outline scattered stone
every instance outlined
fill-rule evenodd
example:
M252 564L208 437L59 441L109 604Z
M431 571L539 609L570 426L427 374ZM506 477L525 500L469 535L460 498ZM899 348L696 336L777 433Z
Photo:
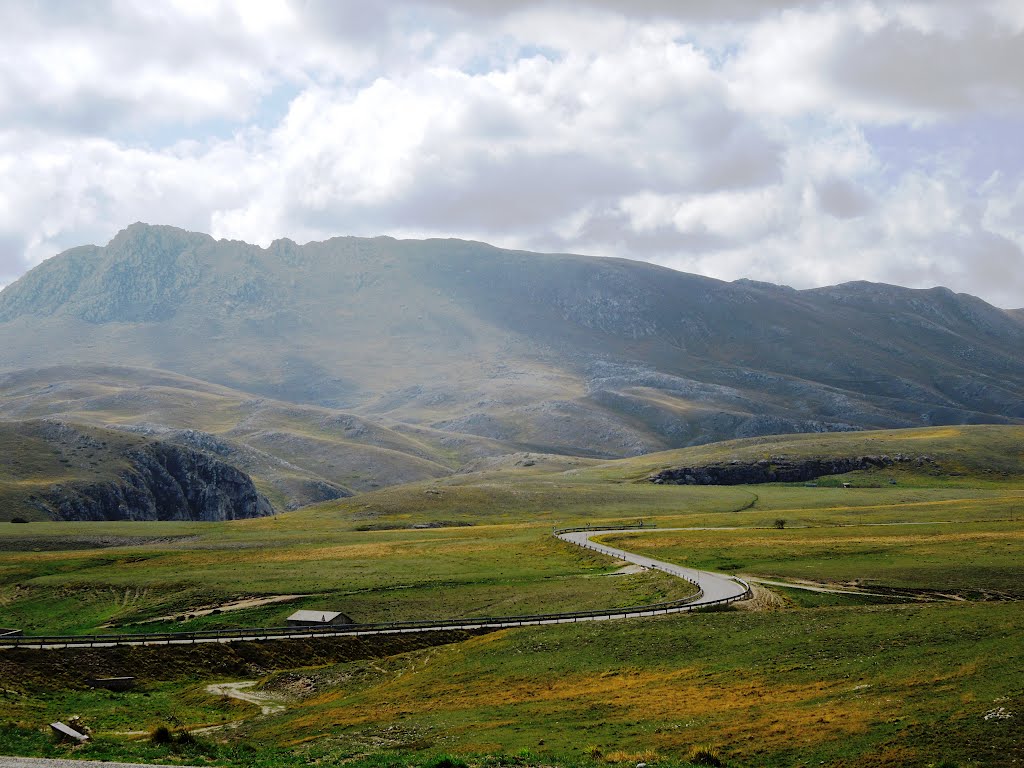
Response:
M50 724L51 730L60 738L64 740L72 740L83 743L91 738L86 734L62 722L58 721Z
M1012 718L1014 715L1003 707L998 707L985 713L983 719L987 721L1000 720L1007 720Z

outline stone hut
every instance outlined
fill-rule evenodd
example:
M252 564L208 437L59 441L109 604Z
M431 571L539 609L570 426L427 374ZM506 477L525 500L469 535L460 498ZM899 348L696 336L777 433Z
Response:
M355 623L353 619L344 613L334 611L314 610L298 610L288 617L287 624L292 627L307 627L328 626L349 625Z

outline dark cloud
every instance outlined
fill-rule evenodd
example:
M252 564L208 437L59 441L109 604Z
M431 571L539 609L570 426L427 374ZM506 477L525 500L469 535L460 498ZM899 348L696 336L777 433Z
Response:
M823 179L816 184L815 189L820 206L826 213L841 219L855 218L866 214L872 207L872 199L864 190L848 180L836 177Z
M1014 32L983 15L966 30L949 33L943 31L925 32L894 21L871 31L851 30L843 36L829 58L828 75L843 95L903 112L919 110L944 114L980 109L990 112L1019 111L1024 104L1024 32Z
M400 3L368 3L363 0L303 0L294 4L296 9L307 16L313 27L332 37L367 45L373 45L376 41L386 40L390 33L394 10Z

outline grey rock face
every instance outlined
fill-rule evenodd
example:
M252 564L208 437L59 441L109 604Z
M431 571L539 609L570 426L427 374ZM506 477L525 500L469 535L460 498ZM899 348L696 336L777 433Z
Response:
M906 462L920 467L934 462L930 457L914 457L898 454L894 456L883 455L842 458L812 458L793 460L783 457L774 457L752 463L734 462L696 467L686 467L664 470L652 476L650 481L657 484L694 485L731 485L779 482L805 482L832 475L844 474L853 471L883 468Z
M266 516L274 513L271 505L256 489L252 481L245 473L204 453L164 443L152 443L141 448L131 450L125 455L130 465L117 480L84 484L55 485L44 495L43 505L57 520L176 520L221 521Z

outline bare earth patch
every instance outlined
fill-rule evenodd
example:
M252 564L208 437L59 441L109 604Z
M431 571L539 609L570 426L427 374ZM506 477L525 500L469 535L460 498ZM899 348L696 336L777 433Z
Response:
M217 696L225 696L254 704L260 707L261 713L265 715L274 714L285 710L285 706L277 702L272 695L261 692L255 692L248 690L256 685L257 681L241 681L230 683L211 684L206 687L207 692Z
M260 597L253 597L241 599L225 603L208 605L196 608L177 614L156 617L135 623L143 624L172 621L187 618L192 618L210 615L216 612L221 613L251 608L255 608L273 604L288 602L310 596L305 594L298 594L294 595L279 595ZM109 623L102 626L106 629L115 625Z

